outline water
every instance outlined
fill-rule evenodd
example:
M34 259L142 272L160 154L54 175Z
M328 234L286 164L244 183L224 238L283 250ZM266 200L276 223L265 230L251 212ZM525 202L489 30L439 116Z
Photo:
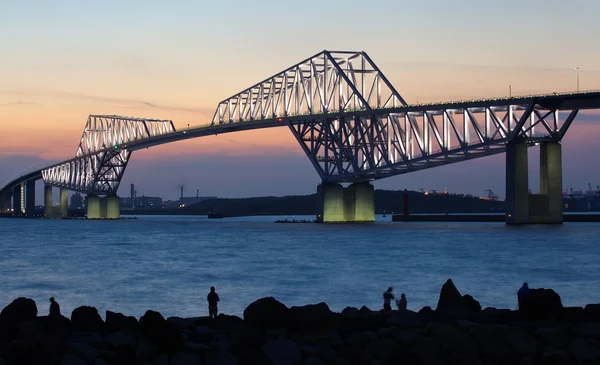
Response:
M600 302L597 273L600 268L600 223L569 223L559 226L536 226L514 227L496 223L391 223L389 215L384 223L351 225L275 224L271 222L282 217L255 217L213 220L202 217L162 217L142 216L135 220L105 221L0 219L0 306L4 306L20 295L35 299L41 314L47 314L49 296L55 296L67 316L78 305L96 306L102 315L108 309L139 317L148 309L158 310L166 316L198 316L207 314L206 295L213 284L221 297L220 312L241 315L248 304L260 297L273 296L290 306L326 301L333 310L339 311L348 306L381 308L382 292L389 286L407 294L409 309L417 310L426 305L436 307L441 285L451 277L460 291L474 296L484 306L511 308L516 306L516 292L524 280L532 287L552 287L560 294L565 305L581 305Z

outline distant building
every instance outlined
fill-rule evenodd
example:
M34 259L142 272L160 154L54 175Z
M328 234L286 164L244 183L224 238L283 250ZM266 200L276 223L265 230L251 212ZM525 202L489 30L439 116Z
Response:
M120 198L120 203L122 208L136 210L153 210L162 208L162 197L158 197L140 196L142 197L128 198Z
M76 192L71 196L70 201L70 208L73 209L84 209L84 203L85 199L84 198L80 193Z

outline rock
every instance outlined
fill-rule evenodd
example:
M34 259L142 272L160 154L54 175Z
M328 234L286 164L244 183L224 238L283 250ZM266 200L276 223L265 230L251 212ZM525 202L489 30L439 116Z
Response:
M132 316L126 316L121 313L106 310L106 317L105 326L107 331L110 332L118 331L133 332L137 331L139 326L138 322L136 318Z
M199 352L204 352L210 350L210 346L209 346L205 344L194 342L188 341L184 343L184 347L190 350L190 351Z
M37 307L35 301L29 298L20 297L15 299L0 312L0 335L5 339L13 339L16 335L16 323L26 321L35 321L37 316Z
M586 319L586 315L583 307L564 307L563 310L563 317L562 317L564 320L569 322L582 321Z
M225 351L220 350L218 351L210 351L206 353L204 357L205 361L205 365L238 365L238 361L236 357L230 353Z
M295 342L288 340L277 340L273 341L269 341L262 346L261 348L266 357L275 365L293 365L300 364L301 358L300 350Z
M359 311L361 313L366 313L364 314L372 313L372 310L370 309L366 306L362 306Z
M158 357L162 352L160 348L154 344L153 344L142 338L137 341L135 353L136 359L138 363L143 363L154 359Z
M170 365L201 365L202 363L202 357L196 354L179 352L175 354L174 354L171 359Z
M497 360L503 359L506 361L499 361L502 363L509 362L505 360L510 359L511 349L510 343L506 340L508 327L484 324L477 327L475 331L475 339L479 346L479 349L481 356Z
M589 320L600 320L600 304L587 304L584 308L584 314L586 319Z
M175 327L165 320L163 316L158 312L149 310L140 318L140 325L141 331L145 339L161 348L164 352L170 352L180 347L183 343L183 339L179 331Z
M533 336L525 334L522 330L510 330L506 336L506 340L513 350L522 355L530 356L534 356L537 351L537 342Z
M397 346L393 340L386 338L379 338L370 342L367 351L370 357L379 360L381 364L393 364L396 356L396 348Z
M344 340L347 345L357 348L365 348L369 342L369 337L365 334L362 332L352 332L346 336Z
M463 295L463 299L466 303L469 308L470 308L471 312L476 313L481 312L482 308L479 302L472 297L472 296L468 294L464 294L466 295Z
M218 350L227 350L230 348L231 344L226 333L219 332L214 334L211 339L210 344L211 349Z
M106 341L111 347L116 348L129 348L136 338L134 333L128 332L119 331L111 333L106 337Z
M104 322L100 316L97 309L95 307L87 306L81 306L72 310L71 319L71 324L73 332L100 332L104 330Z
M194 329L195 326L193 321L179 317L171 317L167 318L167 322L171 324L172 326L180 331Z
M88 363L79 357L74 354L70 352L66 353L68 354L65 354L60 363L60 365L87 365Z
M252 303L245 309L243 314L244 320L248 326L259 328L284 328L288 326L289 322L289 309L282 303L271 297L259 299Z
M593 339L600 338L600 322L582 322L584 323L579 323L573 326L573 332L578 336L586 338Z
M554 348L561 349L565 349L570 342L571 336L570 332L565 328L552 328L540 327L533 332L536 338L541 344Z
M580 363L598 359L599 355L598 351L586 341L579 338L574 338L568 346L568 350Z
M326 303L322 302L317 304L304 306L292 307L289 310L289 317L290 325L293 329L303 331L301 330L317 331L334 328L336 323L336 318Z
M550 347L544 347L542 350L543 364L571 364L568 355L564 351Z
M497 323L504 324L518 319L518 313L513 311L509 309L497 309L492 307L488 307L475 315L475 320L480 323L484 323L493 324Z
M361 313L358 308L352 307L346 307L342 310L341 314L348 317L355 318L359 317Z
M442 349L451 353L453 358L472 362L478 359L478 350L475 342L469 338L464 330L448 325L440 325L431 330L431 338L435 339L440 345Z
M169 359L168 355L165 354L161 354L160 356L155 359L152 360L144 363L144 365L169 365Z
M429 332L425 329L419 328L414 328L410 329L407 329L396 333L395 336L396 341L402 343L409 343L422 338L426 336Z
M405 359L405 363L410 364L442 364L442 357L439 350L439 346L436 340L430 337L424 337L414 342L409 348L409 352L412 354L413 358L409 358Z
M435 313L430 306L426 306L424 307L417 312L418 316L425 321L429 321L431 319L435 316Z
M211 320L208 324L209 327L215 330L224 331L235 331L240 330L246 328L246 324L242 318L236 316L220 314L216 318Z
M454 285L451 279L448 279L446 283L442 286L436 312L455 317L459 317L462 319L471 317L473 313L468 304L463 298L460 293Z
M83 359L88 362L92 362L92 360L100 354L100 351L86 343L75 343L70 346L72 351L79 357Z
M522 301L519 306L519 313L521 313L528 319L533 320L556 319L562 319L563 311L563 307L560 296L553 289L530 289L529 293Z
M315 356L311 356L307 357L305 361L304 360L304 365L327 365L327 363Z

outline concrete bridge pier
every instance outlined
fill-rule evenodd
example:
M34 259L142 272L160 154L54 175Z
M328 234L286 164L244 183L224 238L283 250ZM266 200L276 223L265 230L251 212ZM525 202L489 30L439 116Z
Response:
M25 210L27 217L33 217L35 214L35 180L30 180L26 182L26 195L25 204L26 202Z
M563 222L562 181L562 164L561 145L557 142L545 142L540 145L540 194L530 194L528 182L528 161L527 144L523 142L511 142L507 144L506 157L506 224L559 224Z
M116 219L120 218L120 206L119 197L115 195L110 195L102 198L98 196L89 194L87 198L87 219Z
M53 207L52 186L48 185L44 185L44 214L45 218L53 218L54 216Z
M60 188L60 208L59 215L62 219L68 217L68 189L62 188Z
M22 205L23 201L23 184L19 184L13 188L12 206L14 215L19 215L23 213Z
M375 222L374 203L374 188L369 182L353 183L345 189L341 184L324 182L317 187L317 200L318 204L317 215L317 221L325 223L360 222Z
M7 212L10 210L11 206L11 196L7 194L6 194L0 197L0 211L3 212Z

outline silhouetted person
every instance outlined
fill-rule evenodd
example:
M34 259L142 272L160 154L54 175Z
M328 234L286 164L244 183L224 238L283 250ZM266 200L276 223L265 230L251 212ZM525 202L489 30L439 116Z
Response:
M211 286L210 291L210 292L207 297L207 299L209 306L209 317L212 318L216 318L218 313L218 309L217 304L219 301L219 297L215 290L214 286Z
M57 316L61 316L60 307L58 302L56 302L54 297L51 297L50 299L50 303L49 316L53 317Z
M529 295L530 291L529 287L527 282L524 282L522 286L518 291L517 293L518 301L518 307L520 307L522 302L525 297Z
M389 287L383 294L384 303L383 308L385 311L389 311L393 310L391 308L390 302L391 304L391 300L395 299L395 297L393 293L393 288L391 287Z
M401 298L396 300L396 305L399 311L405 311L407 308L407 301L406 297L404 293L402 293L401 296Z

